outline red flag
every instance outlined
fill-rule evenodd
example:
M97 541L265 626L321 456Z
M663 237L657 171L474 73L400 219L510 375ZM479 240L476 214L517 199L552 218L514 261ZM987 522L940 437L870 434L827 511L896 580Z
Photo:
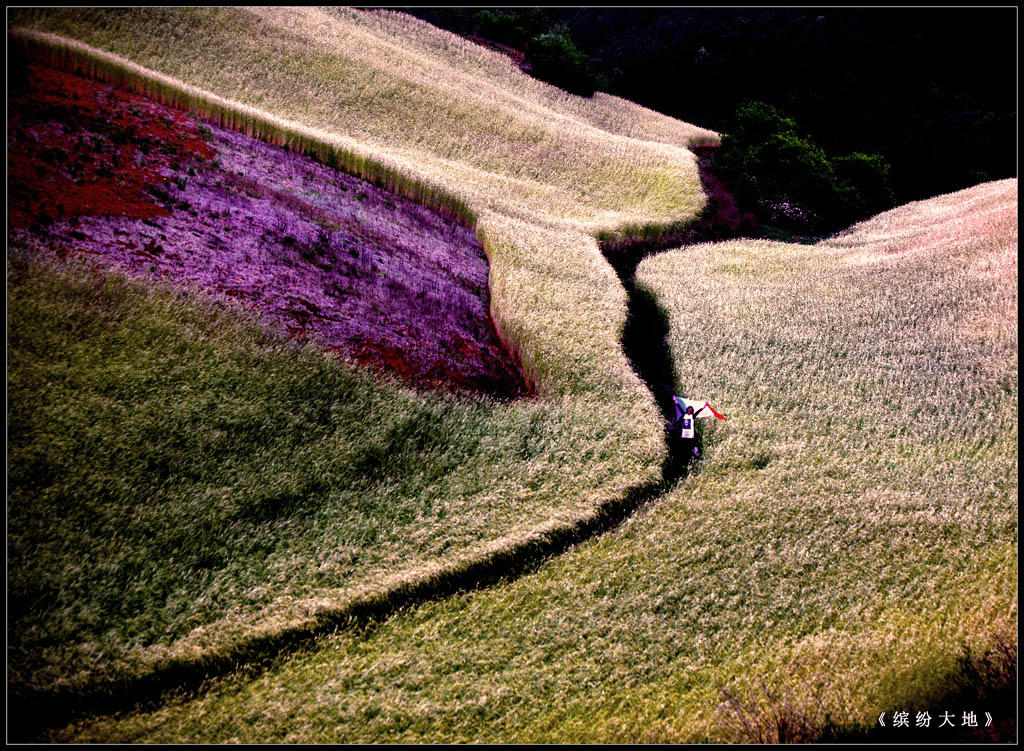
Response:
M697 400L689 399L673 396L676 408L676 418L682 415L686 407L692 407L695 413L701 413L694 415L700 418L705 418L713 416L718 419L726 420L727 418L715 410L707 401L701 402Z
M709 403L705 402L705 406L710 410L717 419L724 420L728 420L725 416L716 411Z

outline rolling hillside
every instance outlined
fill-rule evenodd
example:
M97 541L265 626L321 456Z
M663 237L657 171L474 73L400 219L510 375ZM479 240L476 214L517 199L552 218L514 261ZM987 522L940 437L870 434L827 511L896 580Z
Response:
M653 396L622 353L628 296L598 245L667 236L694 221L705 204L692 149L717 142L717 135L605 95L581 100L524 77L508 60L400 14L341 9L12 10L10 40L32 62L86 75L186 112L226 164L234 130L342 171L398 195L469 228L489 263L487 315L531 387L510 399L417 383L326 354L320 339L290 340L234 297L127 270L98 266L59 220L9 234L9 687L21 737L66 741L276 742L591 742L805 740L872 727L880 712L983 708L984 697L956 693L967 683L997 690L1016 667L1016 179L897 208L815 246L739 240L662 252L639 265L636 283L666 314L676 382L686 395L707 398L731 418L704 430L705 459L687 478L665 483L661 417ZM267 245L273 258L293 258L290 234L279 231ZM189 190L221 188L199 165ZM251 189L255 197L283 189L278 175ZM201 685L201 690L170 700L162 691Z
M707 456L700 469L619 529L573 549L517 580L429 603L362 630L343 631L258 675L227 677L196 698L119 717L79 722L52 738L83 741L560 742L661 741L813 740L876 728L879 713L955 713L955 728L916 730L917 741L986 740L993 728L962 728L963 712L991 713L1002 738L1015 733L1016 617L1016 180L995 183L896 209L817 246L739 241L672 251L644 262L639 280L667 300L680 379L689 388L731 408L729 421L704 432ZM948 431L951 403L971 429Z

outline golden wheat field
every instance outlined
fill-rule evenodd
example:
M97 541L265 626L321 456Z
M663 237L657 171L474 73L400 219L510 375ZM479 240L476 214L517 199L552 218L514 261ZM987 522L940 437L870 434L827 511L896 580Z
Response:
M729 420L704 431L708 455L701 469L616 531L573 549L524 578L403 612L367 632L340 633L257 678L226 678L202 696L130 716L81 722L57 737L80 740L183 740L508 741L556 742L778 740L784 722L796 738L813 739L826 727L871 727L880 712L984 711L985 702L952 706L947 695L964 654L996 654L1016 640L1016 181L1005 181L897 209L816 246L738 241L669 252L643 263L639 279L667 301L681 382L730 409ZM960 410L971 428L949 433L949 410Z

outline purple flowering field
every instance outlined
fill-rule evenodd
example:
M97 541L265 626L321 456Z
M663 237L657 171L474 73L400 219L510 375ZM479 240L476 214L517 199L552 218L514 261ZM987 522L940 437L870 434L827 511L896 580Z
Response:
M169 110L152 101L88 82L106 107L120 107L118 118L105 113L103 123L92 122L86 110L49 106L20 121L8 149L32 154L33 137L120 143L131 139L104 130L128 117L156 122L172 120L214 150L212 160L197 152L158 163L160 178L143 187L145 198L163 209L145 213L59 215L12 230L37 235L62 255L84 255L132 274L171 279L255 310L287 336L314 343L345 358L389 371L419 387L466 389L506 398L528 394L528 384L498 337L489 312L488 260L472 229L402 197L300 155ZM44 168L21 170L21 180L47 180ZM131 152L137 164L156 158L159 148ZM102 190L102 178L92 177L88 189ZM72 166L56 164L66 179ZM51 151L69 151L59 143Z

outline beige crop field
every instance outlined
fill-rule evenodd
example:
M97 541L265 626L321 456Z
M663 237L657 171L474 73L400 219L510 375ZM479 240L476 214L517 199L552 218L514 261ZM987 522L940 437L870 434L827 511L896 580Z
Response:
M536 386L536 399L493 405L352 378L302 352L302 389L320 380L335 384L329 398L360 392L361 425L396 424L409 409L444 417L446 458L474 446L462 469L420 489L412 460L399 482L374 490L381 504L408 480L408 517L430 523L350 558L367 561L336 581L288 581L283 560L302 570L315 564L301 546L281 552L273 577L245 584L262 598L168 639L86 632L58 658L44 652L39 676L15 674L30 701L93 695L124 682L215 672L201 688L116 713L84 712L32 730L40 739L79 742L676 742L778 739L779 712L809 740L829 730L870 728L881 711L941 709L970 666L1016 649L1017 481L1017 180L1001 181L898 208L814 246L743 240L671 250L643 261L635 278L667 313L677 382L685 395L706 398L730 420L703 426L704 459L694 471L609 531L571 547L551 543L598 522L634 490L656 486L665 452L660 411L621 350L628 296L599 250L598 237L656 237L693 220L705 204L691 147L716 143L718 135L605 95L581 100L523 76L507 59L398 13L331 9L12 10L9 37L61 67L90 73L350 171L471 223L488 253L492 319ZM168 336L193 336L202 311L190 301L180 329L173 328L172 297L149 298L115 281L104 308L140 312ZM57 308L54 291L87 287L43 267L19 288L22 318ZM392 599L398 608L349 629L345 615ZM507 562L516 575L472 588L473 575ZM264 344L223 324L231 351ZM547 544L560 553L535 566L512 565ZM318 638L273 658L290 636L315 630ZM283 373L287 351L259 355ZM436 520L428 512L440 505L459 512ZM359 535L341 524L319 535ZM401 598L435 586L437 597ZM178 523L207 523L189 510Z

